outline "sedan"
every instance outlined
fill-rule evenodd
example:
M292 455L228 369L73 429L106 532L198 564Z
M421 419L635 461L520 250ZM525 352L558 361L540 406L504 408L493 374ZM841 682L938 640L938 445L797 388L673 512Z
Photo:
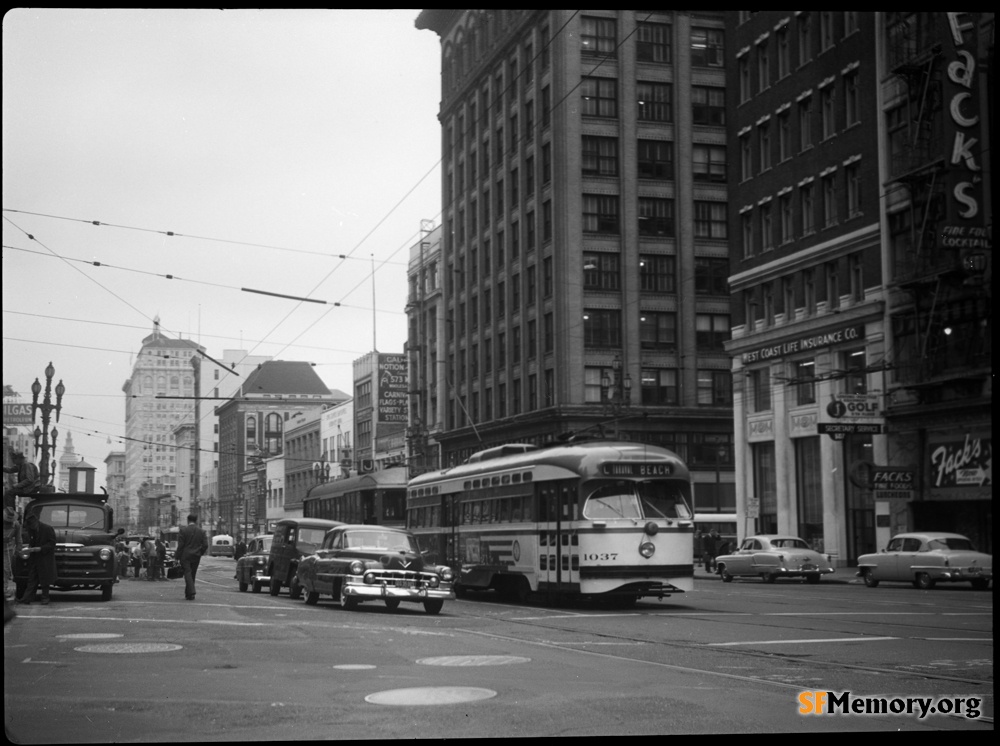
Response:
M757 535L745 538L738 550L733 553L716 558L717 572L724 582L731 582L734 576L760 576L765 583L772 583L779 577L804 576L809 583L819 583L821 575L835 572L827 557L815 551L801 538L788 535Z
M886 548L879 553L863 555L858 558L858 576L864 579L865 585L872 588L877 587L882 580L910 582L919 589L932 589L937 582L970 582L973 588L979 590L987 589L992 578L992 556L976 551L971 541L963 535L943 532L912 532L895 535L890 541Z
M455 599L453 587L454 575L451 568L430 563L420 551L414 536L405 530L367 525L343 525L330 530L318 551L300 561L297 569L297 583L306 591L306 604L316 604L322 594L331 595L343 609L355 609L360 602L380 600L392 611L404 602L421 603L428 614L439 614L446 599Z
M269 535L264 535L253 538L248 545L247 552L237 561L235 578L237 579L239 590L244 593L249 586L254 593L259 593L263 587L269 586L270 580L268 573L268 565L270 548L273 536Z

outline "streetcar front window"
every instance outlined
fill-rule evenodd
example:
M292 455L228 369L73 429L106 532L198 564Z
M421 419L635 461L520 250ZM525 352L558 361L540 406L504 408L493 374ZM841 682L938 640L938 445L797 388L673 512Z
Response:
M689 520L693 515L680 484L661 481L643 481L636 484L643 511L642 517L648 519L653 518Z
M642 517L634 483L622 481L601 484L588 496L583 509L583 517L589 519L612 519L623 518L636 520Z

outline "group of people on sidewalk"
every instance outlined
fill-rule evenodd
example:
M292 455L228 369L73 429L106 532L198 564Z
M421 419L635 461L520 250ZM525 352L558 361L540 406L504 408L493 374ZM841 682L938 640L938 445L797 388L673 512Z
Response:
M166 545L160 538L144 540L130 547L123 541L117 541L116 546L116 558L119 578L129 578L129 569L134 570L131 579L140 579L144 567L146 568L145 579L151 581L168 579L165 569L167 550Z

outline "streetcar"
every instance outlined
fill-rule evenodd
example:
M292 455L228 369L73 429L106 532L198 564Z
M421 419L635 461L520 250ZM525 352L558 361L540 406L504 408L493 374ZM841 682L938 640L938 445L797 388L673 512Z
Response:
M303 517L323 519L352 524L374 524L399 527L403 527L405 519L406 483L406 468L396 467L358 476L335 480L314 487L303 500Z
M628 606L643 596L662 597L693 589L693 517L689 468L670 450L634 442L583 441L543 447L512 443L476 453L464 464L412 478L407 490L407 525L425 551L456 570L458 591L494 589L510 600L523 601L533 591L552 597L590 597Z

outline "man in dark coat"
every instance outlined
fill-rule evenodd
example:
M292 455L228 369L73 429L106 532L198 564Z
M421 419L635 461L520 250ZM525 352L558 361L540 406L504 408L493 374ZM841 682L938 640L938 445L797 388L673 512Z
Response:
M185 527L181 528L178 535L178 542L175 555L181 564L184 572L185 586L185 599L194 601L196 574L201 558L206 552L208 548L208 538L204 531L198 525L198 518L196 514L191 514Z
M27 584L20 601L23 604L30 604L35 598L36 589L41 589L41 602L44 606L49 603L49 587L56 580L57 572L55 555L56 543L56 535L53 527L40 521L37 512L32 511L26 518L25 525L29 533L28 564L28 575Z
M13 467L3 467L4 473L17 474L17 481L11 488L4 490L4 507L17 508L16 497L21 496L29 496L38 491L40 485L38 468L35 464L27 460L21 451L12 452Z

